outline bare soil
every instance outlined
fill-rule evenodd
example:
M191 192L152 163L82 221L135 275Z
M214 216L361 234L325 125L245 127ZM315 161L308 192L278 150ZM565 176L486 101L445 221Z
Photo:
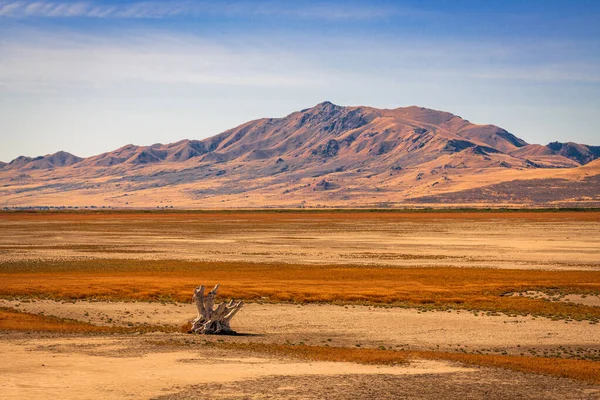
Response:
M523 356L548 360L569 359L600 363L600 326L594 318L576 321L567 315L557 319L484 311L480 309L433 311L422 308L320 304L259 303L247 303L231 324L242 336L204 338L180 333L127 334L63 334L25 331L0 333L0 397L9 399L104 398L342 399L351 398L380 399L600 399L600 387L583 381L440 361L413 359L407 364L389 366L336 362L318 362L222 347L217 344L300 345L425 351L473 354ZM0 263L13 284L24 283L35 292L36 271L15 272L9 267L26 261L42 267L58 260L80 262L91 271L108 259L142 262L168 261L251 262L261 265L313 266L326 264L372 269L381 268L449 267L455 271L470 269L478 277L484 266L498 269L492 271L515 275L519 270L551 276L550 270L586 271L591 276L600 270L600 213L280 213L226 213L0 214ZM38 300L34 296L4 297L0 305L24 312L67 318L103 326L134 327L148 324L178 327L196 315L191 303ZM510 289L516 294L562 304L565 310L596 309L597 294L591 282L586 293L578 282L580 292L568 292L567 285L555 293ZM116 285L127 281L127 270L113 277ZM162 279L159 268L150 274L154 280ZM70 278L73 282L86 276L75 273ZM46 271L44 280L59 276ZM63 280L54 285L68 287ZM327 289L327 279L319 284ZM410 289L417 292L425 286Z
M169 393L176 393L194 384L226 384L277 376L290 378L297 377L329 376L358 375L371 376L383 374L393 376L401 376L419 374L442 374L473 371L473 369L432 361L419 361L407 366L388 367L328 362L306 362L253 356L242 352L215 350L199 346L195 351L166 348L154 344L152 340L129 338L91 338L71 337L67 338L43 338L3 340L0 344L1 354L12 362L0 365L0 372L4 378L0 382L0 391L5 399L37 398L42 399L72 398L77 399L120 398L148 398ZM254 388L260 390L260 382ZM209 398L221 397L209 394ZM158 335L153 341L161 340Z
M401 212L397 213L343 212L304 213L300 212L270 213L242 212L208 213L173 213L22 214L0 213L0 261L24 260L120 258L127 259L265 262L280 262L296 264L348 264L357 265L486 267L515 269L600 270L600 212L455 212L447 213Z
M485 354L504 354L559 353L568 358L573 351L573 357L596 357L600 361L600 325L583 321L556 321L546 318L484 314L464 311L440 312L424 312L412 309L357 306L272 304L246 304L234 319L232 327L238 332L250 336L234 338L230 340L272 343L287 343L349 347L387 347L407 349L481 352ZM51 315L108 326L140 326L144 324L154 324L180 326L195 317L197 309L191 304L168 304L137 302L59 302L40 300L28 302L0 300L0 306L8 306L29 313Z

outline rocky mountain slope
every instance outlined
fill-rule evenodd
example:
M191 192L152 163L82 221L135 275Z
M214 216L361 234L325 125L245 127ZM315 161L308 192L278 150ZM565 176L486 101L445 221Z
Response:
M590 186L587 179L600 173L600 147L571 143L529 144L503 129L492 125L476 125L453 114L413 106L388 110L368 107L343 107L325 102L314 107L293 113L283 118L268 118L252 121L204 140L183 140L172 144L145 146L128 145L111 152L83 159L65 152L34 158L20 157L0 167L0 207L36 206L189 207L266 207L340 206L345 207L378 206L390 207L417 204L558 205L600 205L600 190L596 184L582 192L577 185ZM557 186L556 179L570 182L548 195L529 195L527 191L544 193L544 185ZM507 182L535 180L529 190L518 184L497 185Z
M52 169L50 168L69 166L78 163L84 159L73 155L67 152L60 151L53 154L33 158L22 156L16 158L4 166L3 170L16 170L39 169Z

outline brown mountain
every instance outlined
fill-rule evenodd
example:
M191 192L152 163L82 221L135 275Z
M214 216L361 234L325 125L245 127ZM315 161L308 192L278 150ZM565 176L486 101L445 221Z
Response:
M578 185L589 185L586 179L600 173L600 166L594 160L600 157L600 147L556 142L546 146L529 144L503 129L492 125L477 125L450 113L413 106L388 110L368 107L344 107L325 102L314 107L293 113L283 118L268 118L252 121L204 140L185 140L171 144L144 146L127 145L111 152L84 159L63 152L36 158L19 157L0 169L2 206L61 205L81 206L154 207L158 206L203 207L314 206L398 206L414 204L588 205L600 204L598 184L579 193ZM550 195L544 195L544 184L556 185L556 179L569 181ZM534 181L530 185L506 184L517 181Z
M545 146L539 145L527 145L509 153L517 157L527 157L531 160L535 160L543 164L548 160L556 166L567 167L573 167L586 164L600 157L600 146L591 146L569 142L567 143L553 142Z
M41 169L70 166L84 160L67 152L59 151L59 152L33 158L22 156L16 158L2 168L5 170L18 170Z

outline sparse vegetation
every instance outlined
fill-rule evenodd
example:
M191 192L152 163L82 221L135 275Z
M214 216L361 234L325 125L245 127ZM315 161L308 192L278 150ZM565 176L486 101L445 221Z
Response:
M550 318L561 322L539 321L568 330L579 319L596 325L600 320L600 307L565 302L571 293L590 298L600 295L600 275L589 240L575 242L587 250L583 257L536 260L534 268L565 268L562 270L481 268L485 265L511 264L509 268L519 265L511 255L493 258L513 245L505 240L488 252L473 250L481 237L471 234L464 245L462 233L474 226L495 247L496 229L508 227L514 242L526 237L522 222L550 245L536 247L536 259L546 248L561 249L563 237L544 233L543 228L569 220L565 243L571 236L592 233L600 219L600 213L511 212L504 210L462 213L437 210L434 214L418 211L394 212L367 209L360 212L320 210L305 214L288 210L160 213L143 211L110 213L90 209L81 214L55 213L0 213L4 238L0 250L0 298L11 299L14 309L0 307L0 331L83 335L113 335L165 347L195 349L204 344L227 354L241 352L307 360L386 365L404 364L414 359L439 360L575 379L595 384L600 383L599 349L593 340L580 346L578 342L536 343L472 345L467 338L459 344L442 341L423 347L354 335L343 340L325 336L314 338L305 333L280 339L248 337L206 340L185 335L127 336L134 333L156 332L185 333L190 326L161 325L154 312L130 318L130 311L116 312L81 310L76 314L56 313L89 322L51 316L52 307L29 304L41 298L69 302L84 299L94 301L151 301L157 305L135 305L151 308L175 302L190 302L190 294L198 282L223 285L221 295L258 303L296 303L300 313L304 303L332 303L351 309L357 305L415 308L425 318L432 318L431 311L468 311L469 322L490 319L507 328L533 319L512 318L521 315ZM394 235L401 240L380 247L365 245L353 239L330 247L318 243L351 230L355 236L370 235L368 244ZM424 239L414 248L402 241L423 225ZM450 236L442 251L428 242L439 233ZM334 254L317 265L301 261L305 258L313 260L326 252ZM200 257L177 253L197 246ZM451 247L472 249L468 256ZM585 323L577 325L590 331L596 328ZM252 261L231 261L230 255ZM158 237L176 244L161 245ZM522 263L535 259L529 254ZM142 242L133 242L129 238L138 237Z
M261 302L292 302L303 303L326 302L342 304L370 304L382 306L407 306L425 309L457 309L506 313L510 315L532 315L553 318L598 321L600 317L600 308L519 296L503 296L506 292L541 291L559 291L563 293L600 294L600 271L557 271L511 270L460 268L396 268L390 267L370 268L322 265L256 264L252 263L164 261L98 259L93 261L58 261L46 262L24 261L0 263L0 278L4 284L0 288L0 296L9 298L26 297L48 298L58 300L88 299L95 300L189 301L189 293L199 281L223 284L222 296Z
M100 326L76 320L40 314L34 314L21 312L11 308L4 307L0 307L0 331L39 332L46 332L66 334L117 333L125 334L130 333L163 332L185 332L187 326L183 326L179 327L151 325L126 327L114 326Z
M575 379L596 384L600 383L600 363L593 361L524 356L504 355L486 355L466 353L455 353L440 351L389 350L369 348L357 348L322 346L312 346L301 344L238 343L234 342L205 341L204 345L212 346L225 349L248 351L259 354L265 354L278 357L283 356L315 361L351 362L363 364L371 364L392 365L405 364L411 360L419 359L452 361L468 365L507 369L520 372L544 374L552 376ZM166 342L159 345L173 345L173 342Z
M98 326L79 321L38 314L23 313L10 308L0 307L0 331L46 332L63 333L108 333L112 332L112 327Z

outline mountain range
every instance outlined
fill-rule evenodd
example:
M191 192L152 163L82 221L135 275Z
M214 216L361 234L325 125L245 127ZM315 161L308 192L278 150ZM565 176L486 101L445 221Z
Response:
M595 207L600 205L600 146L554 142L546 145L530 144L501 128L493 125L477 125L451 113L413 106L393 109L379 109L368 107L346 107L324 102L313 107L293 113L283 118L267 118L254 120L204 140L183 140L175 143L146 146L127 145L113 151L86 158L81 158L63 151L33 158L21 156L8 163L0 163L0 207L111 207L154 208L159 207L202 208L255 207L398 207L444 205L477 206L570 206Z

